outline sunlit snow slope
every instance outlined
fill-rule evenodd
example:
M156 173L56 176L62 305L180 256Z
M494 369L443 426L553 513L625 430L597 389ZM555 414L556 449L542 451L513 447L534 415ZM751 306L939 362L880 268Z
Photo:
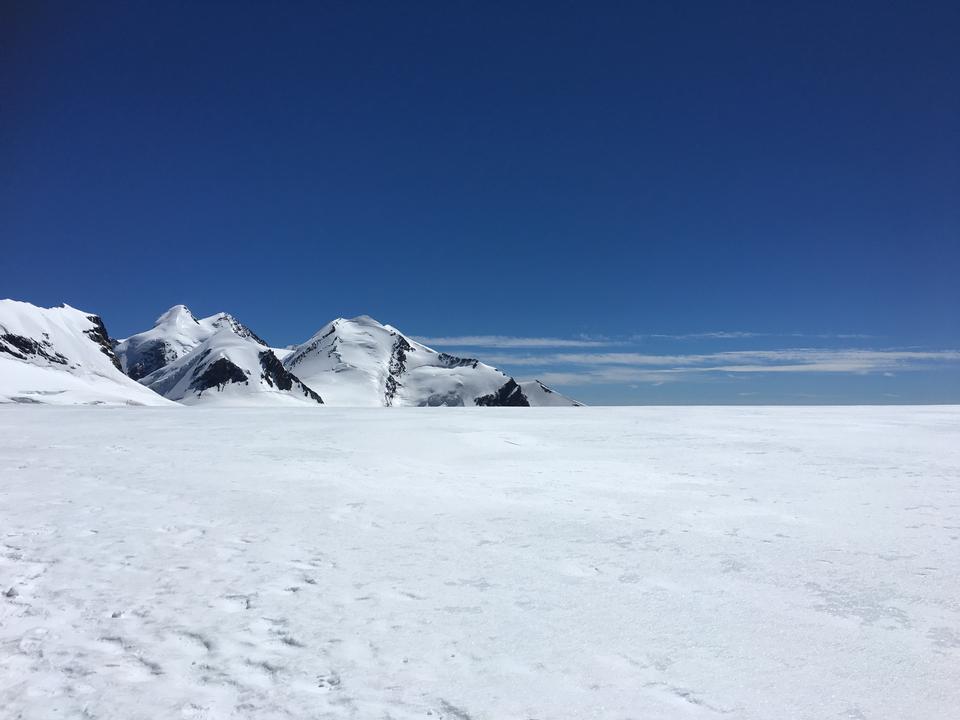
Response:
M150 330L136 334L117 343L115 350L123 370L131 377L138 380L191 352L207 339L219 331L224 330L265 347L266 343L249 329L229 314L222 312L206 318L197 319L185 305L176 305L161 315Z
M322 405L322 398L284 368L272 350L247 337L240 336L232 328L224 327L215 332L186 354L141 379L141 383L165 397L186 404L207 404L211 403L235 405L292 404Z
M121 370L102 321L98 316L69 307L41 308L28 303L0 299L0 402L60 404L134 404L165 405L167 401L125 375Z
M521 389L531 405L535 407L540 406L559 407L582 406L582 404L548 387L538 380L532 380L519 383Z
M526 406L530 403L517 383L499 370L474 359L457 357L436 351L410 339L389 325L384 325L366 315L350 319L340 318L326 325L309 340L294 349L284 360L284 365L320 394L327 404L345 406L473 406L477 405Z

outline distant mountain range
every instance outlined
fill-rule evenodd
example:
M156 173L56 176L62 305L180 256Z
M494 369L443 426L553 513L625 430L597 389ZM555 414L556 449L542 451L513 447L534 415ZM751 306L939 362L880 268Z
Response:
M276 349L227 312L197 319L185 305L174 306L158 317L152 328L119 341L111 339L101 317L69 307L41 308L25 302L0 299L0 402L63 404L201 405L208 404L243 406L287 405L292 406L576 406L581 405L535 380L519 381L476 359L453 356L432 349L367 316L329 321L303 344Z

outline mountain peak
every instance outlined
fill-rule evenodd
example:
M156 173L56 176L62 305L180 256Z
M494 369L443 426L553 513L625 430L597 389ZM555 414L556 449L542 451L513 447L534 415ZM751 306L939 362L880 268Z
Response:
M221 330L226 330L244 339L249 339L265 348L267 343L228 313L222 312L209 318L197 319L187 306L179 304L170 308L160 316L152 329L131 336L119 342L115 349L123 369L130 377L139 380L189 353L209 337Z
M216 329L227 328L235 334L243 338L251 339L258 344L266 347L268 343L229 313L225 312L221 312L217 314L203 319L199 324L207 324L211 327Z
M384 325L369 315L363 314L350 318L338 318L333 322L338 323L348 323L358 325L376 327L384 327Z
M171 307L157 318L155 322L155 327L163 325L178 325L186 323L198 323L197 319L186 305L178 304Z
M401 332L366 315L361 315L350 319L339 318L326 325L305 343L293 349L283 360L284 365L332 405L367 405L372 406L419 405L423 406L528 405L520 387L510 378L492 367L471 359L464 359L437 352L406 337Z

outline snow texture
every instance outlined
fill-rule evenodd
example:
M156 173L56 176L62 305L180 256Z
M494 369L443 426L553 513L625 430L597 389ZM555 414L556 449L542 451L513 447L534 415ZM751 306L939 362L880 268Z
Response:
M402 409L68 408L0 406L0 712L3 719L294 718L392 718L396 720L616 719L954 719L960 704L960 407L762 408Z

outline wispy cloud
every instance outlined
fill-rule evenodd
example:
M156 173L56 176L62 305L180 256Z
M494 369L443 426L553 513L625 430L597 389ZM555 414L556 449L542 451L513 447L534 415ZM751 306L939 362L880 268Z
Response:
M712 340L766 338L796 338L841 340L866 339L874 337L866 334L842 333L807 333L799 332L777 333L742 331L712 331L706 332L675 334L642 334L632 336L636 340L642 340L648 338L683 340Z
M693 354L649 354L629 352L589 353L551 353L521 356L508 355L488 356L488 360L519 365L545 365L568 364L603 365L682 366L723 365L719 369L748 364L758 364L765 368L778 365L785 366L792 364L811 366L842 363L849 368L888 366L896 366L901 363L960 361L960 351L952 350L925 351L797 348L791 349L739 351Z
M703 339L737 339L761 337L767 335L762 333L743 331L715 331L713 332L707 332L680 334L658 334L640 335L634 336L640 339L651 338L686 340Z
M610 367L599 369L584 369L576 371L546 371L536 373L536 378L546 384L551 385L572 387L597 384L632 384L643 383L659 385L669 382L694 379L689 377L684 377L679 374L672 374L667 371L645 371L633 368Z
M418 341L440 348L461 348L472 347L490 350L476 353L485 362L492 363L512 374L524 376L534 375L544 382L569 387L597 384L645 384L658 385L682 382L706 382L720 378L766 374L880 374L888 377L903 372L960 367L960 350L936 350L909 348L865 349L860 348L812 347L689 353L680 351L669 353L639 352L643 339L656 338L677 340L749 340L753 338L809 338L811 345L821 345L814 340L857 340L872 336L856 334L763 333L746 331L715 331L672 335L657 334L619 338L584 336L571 338L488 335L417 337Z
M890 373L896 371L915 371L960 364L960 350L919 351L905 350L817 349L799 348L795 349L724 352L720 353L663 355L632 353L554 353L532 356L515 356L503 355L486 359L505 367L518 366L545 369L539 376L545 382L570 385L599 383L672 382L715 374L784 373ZM562 366L575 366L576 369L566 369Z
M594 347L608 347L623 344L623 341L591 338L575 338L571 339L544 337L525 337L490 335L430 337L415 336L415 340L424 344L435 347L472 347L495 348L552 348L575 347L579 348Z
M516 348L595 348L634 345L651 339L686 340L722 340L766 338L848 339L865 339L873 336L858 334L768 333L745 331L712 331L706 332L675 334L635 334L628 337L582 336L568 338L491 335L437 336L413 336L416 341L435 347L444 347L457 348L470 347L511 349Z

